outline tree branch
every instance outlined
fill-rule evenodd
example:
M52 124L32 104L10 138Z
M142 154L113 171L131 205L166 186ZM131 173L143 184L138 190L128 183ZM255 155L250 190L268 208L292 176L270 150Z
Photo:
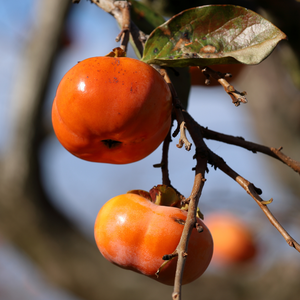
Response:
M185 122L183 117L182 112L183 107L179 99L176 91L166 70L162 68L160 71L161 75L162 75L169 86L172 95L173 109L176 115L176 119L178 124L178 129L173 133L173 137L177 137L176 136L180 131L180 136L179 141L177 145L178 148L182 148L185 144L185 148L188 152L190 150L192 145L188 140L186 136L186 131Z
M176 249L177 255L178 253L178 258L175 276L174 286L173 295L172 293L173 300L181 300L181 291L183 272L186 260L188 253L188 244L191 233L197 222L197 211L199 199L200 198L205 181L205 171L207 167L207 158L202 156L202 151L196 151L196 155L195 155L197 162L195 170L195 176L193 188L190 196L185 201L186 204L188 201L188 213L180 241Z
M115 1L115 5L121 10L122 14L122 27L121 31L117 37L115 42L119 42L121 39L121 43L120 47L123 51L127 52L127 46L129 41L130 31L130 26L131 22L130 15L130 3L126 1Z
M145 34L141 31L139 29L130 19L129 5L128 5L127 1L121 1L105 0L89 0L93 3L106 12L110 14L114 17L121 28L123 29L123 21L125 28L124 26L125 31L121 30L120 36L124 36L125 40L122 42L125 44L129 42L127 40L127 36L129 33L131 38L137 50L139 51L140 55L142 55L144 46L146 39ZM122 6L127 6L123 10ZM127 5L123 3L123 2L127 2ZM128 21L131 23L128 25ZM124 34L126 34L126 39L124 35ZM122 46L124 49L124 45Z
M156 168L161 168L162 174L162 182L164 185L171 186L171 182L169 176L168 162L168 158L169 146L172 140L171 139L171 131L172 125L170 129L170 130L164 140L162 150L162 159L160 163L153 166Z
M291 168L300 175L300 162L294 160L281 152L281 147L277 149L272 147L268 147L248 141L241 137L237 137L220 133L215 131L210 130L207 128L202 127L204 126L197 125L200 129L204 138L218 141L237 146L244 148L255 153L259 152L265 154L278 160L282 162Z
M219 82L223 87L226 92L231 98L235 106L239 106L241 102L242 103L246 103L248 102L245 96L247 92L240 92L238 91L231 85L225 80L225 77L231 77L231 73L222 73L214 70L208 67L199 67L204 75L206 76L206 80L205 82L208 86L210 82L210 77L211 77Z
M218 168L237 182L240 186L244 188L247 193L252 197L262 210L265 214L271 223L279 232L284 238L288 244L288 245L294 247L300 253L300 246L288 233L278 221L274 216L269 209L267 205L272 202L272 199L268 200L269 201L264 201L260 198L254 185L234 171L226 164L224 160L212 152L211 153L212 159L214 163L214 166Z
M269 204L274 200L272 199L265 201L260 198L259 194L261 194L261 190L257 188L251 183L245 179L227 165L223 159L213 152L204 144L206 148L205 152L207 151L209 160L207 161L211 164L216 168L218 168L238 183L256 202L268 218L271 223L279 232L284 238L289 245L293 247L300 253L300 246L287 232L283 227L277 220L273 215L267 206ZM184 116L187 126L188 126L188 130L201 127L187 112L184 112Z

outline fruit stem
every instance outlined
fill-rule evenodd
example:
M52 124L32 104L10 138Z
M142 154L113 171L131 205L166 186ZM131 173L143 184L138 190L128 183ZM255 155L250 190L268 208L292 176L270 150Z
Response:
M222 85L224 89L229 95L232 99L232 103L233 102L235 106L239 106L241 102L242 103L246 103L248 102L245 96L247 92L239 92L223 78L226 77L231 77L231 73L223 73L216 71L215 71L208 67L199 67L202 72L205 76L206 78L206 82L204 83L209 84L210 82L210 77L211 77L216 80Z
M121 31L116 38L116 42L119 42L121 39L121 43L120 48L126 52L127 52L127 48L129 40L130 34L130 27L131 22L130 13L130 8L131 4L129 2L125 1L115 1L114 3L116 7L117 7L121 10L122 16L122 27Z

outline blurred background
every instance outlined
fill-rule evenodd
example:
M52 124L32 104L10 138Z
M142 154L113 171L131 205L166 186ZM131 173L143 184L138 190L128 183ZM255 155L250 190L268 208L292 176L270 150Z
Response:
M119 268L105 261L97 249L93 237L93 226L98 211L108 199L132 189L148 190L161 182L161 171L152 167L161 160L161 147L142 161L127 165L110 165L87 162L74 157L61 146L53 132L51 122L51 108L58 84L65 73L79 61L89 57L105 55L118 45L115 41L119 28L113 17L86 0L74 5L68 0L24 0L20 1L2 1L0 7L0 213L0 300L46 300L142 299L171 299L172 287L164 286L145 277ZM221 86L192 85L189 95L188 110L201 125L226 134L243 137L247 140L273 147L283 146L283 152L300 162L300 41L299 2L293 0L279 1L244 1L225 1L255 10L272 22L288 35L289 40L281 42L271 56L257 66L245 66L231 82L239 92L246 90L249 103L235 107ZM238 184L221 172L210 168L199 205L205 216L218 212L229 211L240 217L252 232L257 248L257 255L248 263L223 266L212 263L204 275L193 283L183 287L183 298L216 299L297 299L300 291L300 254L288 246L276 229L272 226L254 201ZM280 222L296 240L300 241L300 192L299 175L281 163L261 154L256 154L240 148L208 140L207 145L225 160L234 170L263 190L262 199L275 198L269 207ZM187 198L193 186L194 148L189 152L176 148L177 137L170 146L170 176L172 184ZM145 3L167 18L186 8L223 1L149 1ZM130 48L127 56L135 57L134 51Z

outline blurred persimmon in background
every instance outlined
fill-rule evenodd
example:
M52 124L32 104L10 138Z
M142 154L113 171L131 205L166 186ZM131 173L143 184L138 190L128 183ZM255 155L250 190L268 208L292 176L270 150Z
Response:
M214 251L212 261L219 265L240 265L252 261L256 257L258 250L254 235L249 225L244 222L237 216L226 211L224 212L218 212L205 216L204 221L212 235L214 243Z

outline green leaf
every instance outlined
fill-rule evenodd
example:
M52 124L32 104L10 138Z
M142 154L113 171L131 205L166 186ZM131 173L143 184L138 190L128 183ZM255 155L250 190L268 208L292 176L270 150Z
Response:
M131 18L132 20L139 28L141 30L146 34L150 34L155 28L159 26L165 22L165 20L163 17L156 13L141 2L134 0L130 0L131 6Z
M286 35L270 22L251 10L239 6L229 5L208 5L186 10L176 15L153 31L150 35L146 43L142 60L147 63L173 67L198 66L205 66L217 64L230 64L234 63L253 64L257 64L264 60L274 49L280 40L286 39Z

